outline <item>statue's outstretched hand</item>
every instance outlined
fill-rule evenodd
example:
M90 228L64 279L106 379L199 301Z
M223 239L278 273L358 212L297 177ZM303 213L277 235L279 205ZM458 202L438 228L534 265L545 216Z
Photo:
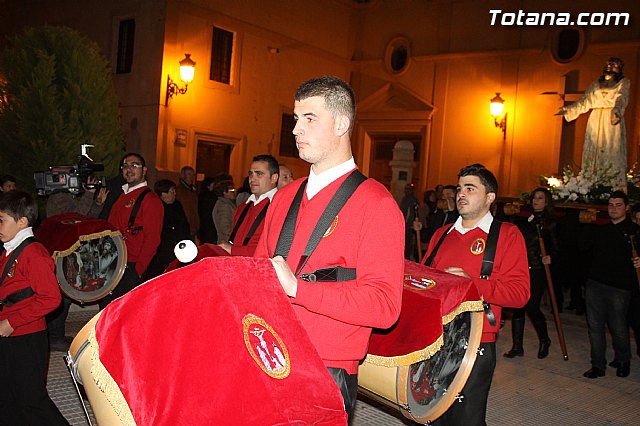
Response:
M563 116L565 113L565 109L563 108L561 108L553 115L558 116Z
M611 118L611 123L612 125L616 125L620 123L620 117L614 113L612 113Z

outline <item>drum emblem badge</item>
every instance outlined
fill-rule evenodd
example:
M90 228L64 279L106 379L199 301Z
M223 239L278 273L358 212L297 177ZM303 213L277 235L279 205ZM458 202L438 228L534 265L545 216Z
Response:
M290 370L290 360L287 348L282 340L275 330L263 319L253 314L246 314L242 321L243 325L244 342L249 353L255 362L265 373L274 378L281 379L288 377Z
M471 253L475 255L479 255L483 253L485 250L486 243L484 239L482 238L478 238L471 244L470 249Z
M426 290L432 288L436 285L436 281L432 279L420 276L414 276L410 274L405 274L404 279L404 287L420 290Z

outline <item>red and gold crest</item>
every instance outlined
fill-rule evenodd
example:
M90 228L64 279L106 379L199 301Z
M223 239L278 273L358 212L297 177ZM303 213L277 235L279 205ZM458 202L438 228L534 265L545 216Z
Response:
M133 198L128 201L127 202L124 207L127 208L132 208L135 203L135 198L134 200Z
M475 255L479 255L485 252L486 242L483 238L478 238L471 244L470 249L471 253Z
M18 262L18 259L15 259L8 272L7 275L8 278L12 278L15 274Z
M323 238L328 236L336 229L338 222L338 215L336 215L336 216L332 222L323 236Z
M404 274L404 287L413 289L418 290L426 290L432 288L436 285L436 281L432 279L426 277L413 275L409 274Z
M281 338L270 325L266 323L263 319L252 314L247 314L242 320L245 345L249 353L259 367L272 378L283 379L289 376L290 370L290 360L288 351Z

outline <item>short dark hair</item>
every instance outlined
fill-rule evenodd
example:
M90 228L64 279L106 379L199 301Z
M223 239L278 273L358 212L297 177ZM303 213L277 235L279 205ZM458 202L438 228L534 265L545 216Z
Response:
M14 190L3 193L0 197L0 211L12 217L16 221L23 217L26 217L28 221L28 226L35 226L38 216L38 208L37 203L33 197L27 192L20 190Z
M195 169L191 166L183 166L180 171L180 173L181 175L188 170L190 170L194 172L195 174Z
M234 190L235 190L234 186L233 181L229 180L227 180L223 181L217 182L214 188L214 193L215 191L216 195L221 197L225 194L224 193L229 191L233 189Z
M296 101L301 101L310 97L319 96L324 99L324 106L331 114L334 119L340 115L346 115L350 121L349 133L353 129L356 111L356 102L354 93L351 87L344 81L338 77L328 76L324 76L308 80L302 83L297 89L294 97Z
M453 192L457 191L457 186L453 185L445 185L444 187L443 185L443 190L448 189L455 191Z
M624 192L619 190L615 190L617 191L612 192L609 197L609 200L614 199L622 199L625 205L629 205L629 200L628 195Z
M154 191L159 197L163 193L168 193L171 188L175 188L177 186L176 185L172 180L168 179L162 179L157 181L154 185Z
M470 165L466 166L461 169L458 175L458 178L466 176L477 176L484 187L487 193L494 193L497 197L498 189L498 184L497 180L491 171L488 170L484 165L477 163Z
M12 182L17 185L17 181L15 177L11 175L7 174L3 174L5 175L0 175L0 186L2 186L7 182Z
M144 158L141 154L133 152L129 152L122 157L120 161L120 164L122 164L126 158L130 156L134 156L138 158L140 160L140 164L144 167L146 167L146 162Z
M272 156L267 154L258 155L252 158L252 162L266 162L267 164L270 175L277 174L279 175L279 164L277 160Z

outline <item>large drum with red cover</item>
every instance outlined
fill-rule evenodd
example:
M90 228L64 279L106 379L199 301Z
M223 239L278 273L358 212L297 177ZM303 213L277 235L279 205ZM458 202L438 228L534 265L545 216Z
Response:
M39 227L35 236L50 252L56 265L56 276L62 292L70 298L82 303L91 302L101 299L110 293L118 284L126 268L127 256L126 246L120 232L112 225L108 221L89 217L75 213L64 213L46 219Z
M403 306L400 319L393 329L373 333L368 356L359 368L359 386L362 393L388 406L398 409L405 417L420 423L427 423L440 417L457 399L468 378L475 361L482 333L483 313L482 302L472 281L407 261L405 267Z

